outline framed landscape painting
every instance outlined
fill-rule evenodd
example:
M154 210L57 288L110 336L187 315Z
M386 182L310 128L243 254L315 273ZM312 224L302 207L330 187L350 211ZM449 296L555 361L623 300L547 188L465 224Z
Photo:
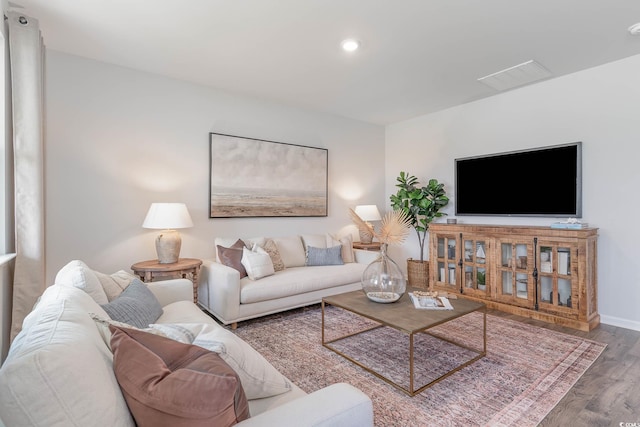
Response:
M210 133L210 218L249 217L300 217L327 216L327 206L328 150L324 149L214 133Z

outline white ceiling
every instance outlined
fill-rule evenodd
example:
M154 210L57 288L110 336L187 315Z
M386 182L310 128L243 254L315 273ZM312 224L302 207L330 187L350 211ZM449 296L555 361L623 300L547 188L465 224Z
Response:
M392 123L492 95L498 92L476 81L481 77L532 59L543 65L556 77L640 53L640 36L631 36L626 28L640 20L640 0L207 0L12 0L23 12L39 20L47 48L298 107L321 111L378 124ZM353 36L362 42L361 50L351 54L339 50L340 40Z

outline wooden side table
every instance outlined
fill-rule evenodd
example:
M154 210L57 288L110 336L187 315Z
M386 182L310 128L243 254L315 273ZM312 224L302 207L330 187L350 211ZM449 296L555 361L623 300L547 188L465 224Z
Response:
M360 249L370 251L380 251L381 249L381 242L364 243L358 242L353 242L352 246L353 246L354 249Z
M166 264L159 263L157 259L139 262L132 265L131 270L144 282L151 282L155 279L187 278L189 274L193 283L193 293L194 303L197 303L198 274L202 262L200 259L184 258L180 258L176 263Z

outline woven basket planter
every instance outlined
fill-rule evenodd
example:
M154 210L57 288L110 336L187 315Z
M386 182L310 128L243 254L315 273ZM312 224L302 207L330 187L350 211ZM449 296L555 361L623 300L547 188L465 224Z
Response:
M407 262L408 281L409 285L413 287L426 289L429 288L429 261L424 261L416 260L409 258Z

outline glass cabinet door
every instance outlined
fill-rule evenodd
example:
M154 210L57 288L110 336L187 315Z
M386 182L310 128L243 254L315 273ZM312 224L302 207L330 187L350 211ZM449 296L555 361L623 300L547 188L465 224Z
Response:
M474 236L466 235L463 238L463 266L464 276L462 285L463 287L463 292L474 296L485 297L488 295L487 286L487 259L488 243L483 239L478 239Z
M578 257L573 253L575 252L570 245L541 243L539 253L539 274L540 292L539 299L541 308L553 311L565 311L568 309L573 309L577 295L577 291L574 287L575 278L574 261Z
M507 240L500 240L497 267L499 273L497 279L496 298L501 301L528 307L533 307L535 303L535 297L533 292L532 265L530 261L532 254L532 243Z
M438 236L437 241L436 266L435 278L438 285L442 286L446 286L453 291L457 286L457 264L458 260L455 258L458 256L457 239L453 236Z

